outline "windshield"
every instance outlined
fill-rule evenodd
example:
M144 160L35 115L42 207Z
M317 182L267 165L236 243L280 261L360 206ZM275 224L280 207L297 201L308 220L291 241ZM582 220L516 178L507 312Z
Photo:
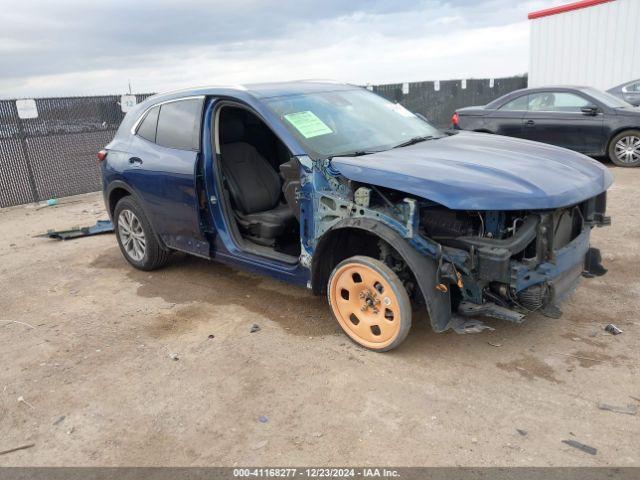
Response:
M622 99L605 92L596 89L588 88L584 90L594 98L608 107L613 108L620 108L631 107L633 106Z
M322 158L343 155L358 155L390 149L412 140L416 141L425 138L445 136L438 130L400 105L392 103L364 89L347 90L294 95L270 98L265 101L267 105L300 142L311 156Z

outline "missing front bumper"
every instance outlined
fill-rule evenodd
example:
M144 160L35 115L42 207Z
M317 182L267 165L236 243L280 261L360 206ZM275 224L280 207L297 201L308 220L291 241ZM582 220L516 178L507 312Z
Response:
M504 290L510 292L499 306L496 298L485 298L482 304L465 301L460 303L457 313L464 317L491 317L519 324L523 322L528 313L537 312L548 317L559 318L562 313L557 306L577 288L582 276L591 276L606 272L600 262L601 258L598 249L589 248L589 230L586 230L563 248L554 252L554 263L546 262L533 269L514 261L511 268L512 283Z

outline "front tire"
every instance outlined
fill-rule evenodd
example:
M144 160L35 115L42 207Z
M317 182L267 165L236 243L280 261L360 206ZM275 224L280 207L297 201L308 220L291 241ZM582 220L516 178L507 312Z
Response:
M147 218L142 209L132 197L124 197L117 204L114 210L113 218L117 241L124 257L131 265L138 269L148 271L157 269L165 265L169 259L170 251L161 246Z
M384 263L374 258L363 256L353 256L343 261L336 266L329 279L327 291L329 303L334 316L346 334L356 343L368 349L380 352L388 351L400 345L406 338L411 327L412 317L411 303L407 292L400 278Z
M616 135L610 142L608 153L610 159L615 165L623 167L636 167L640 166L640 130L627 130Z

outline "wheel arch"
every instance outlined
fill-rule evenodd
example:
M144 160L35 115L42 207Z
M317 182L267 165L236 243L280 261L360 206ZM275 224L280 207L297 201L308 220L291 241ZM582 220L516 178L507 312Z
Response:
M105 194L105 199L109 217L115 222L113 215L117 204L121 199L129 196L133 198L144 213L153 231L154 236L163 248L167 248L166 245L161 237L157 232L152 218L145 207L144 203L136 191L123 181L119 180L115 180L109 184Z
M605 146L604 154L611 162L615 163L611 157L611 153L610 153L613 142L614 139L619 135L626 132L640 132L640 127L633 128L635 127L624 126L617 129L610 134Z
M113 216L117 203L123 198L132 195L130 191L122 187L118 187L111 190L108 197L108 213L111 219Z
M105 193L106 203L109 215L112 216L118 201L126 196L132 196L143 210L149 219L148 213L144 207L142 200L135 190L128 184L121 180L116 180L111 182L107 188Z
M437 281L436 277L437 267L435 260L419 253L408 240L390 227L380 221L364 218L348 218L340 221L320 237L313 255L311 266L311 276L313 293L322 294L326 293L326 287L333 268L344 259L354 255L367 255L367 251L378 250L378 245L371 243L371 239L383 240L400 256L414 276L426 304L432 327L437 333L447 330L451 316L451 300L449 292L442 292L436 289ZM348 243L355 243L355 248Z
M640 126L636 127L623 126L618 128L610 133L606 143L605 154L608 154L611 144L614 138L621 133L629 131L636 131L640 132Z

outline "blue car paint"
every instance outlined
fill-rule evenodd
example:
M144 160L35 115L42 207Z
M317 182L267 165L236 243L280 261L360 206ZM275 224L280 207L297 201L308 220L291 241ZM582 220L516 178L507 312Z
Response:
M115 138L107 147L109 161L103 163L103 183L107 205L111 188L124 185L139 200L163 242L173 248L248 269L299 285L311 286L311 260L321 236L346 218L373 219L390 227L422 255L451 262L469 279L468 252L442 246L418 233L418 204L436 202L454 210L496 210L487 217L490 222L499 223L500 211L551 209L575 204L604 192L613 181L607 170L587 157L562 149L527 141L465 132L399 149L354 158L311 159L281 121L261 102L265 98L311 92L355 89L351 86L298 82L286 84L266 84L243 88L198 88L151 97L137 106L125 117ZM241 250L235 242L221 203L217 201L210 210L211 218L199 220L196 178L201 167L205 199L222 198L216 181L217 161L213 125L216 109L221 103L230 101L245 106L264 121L299 161L301 185L298 194L300 204L301 248L300 261L294 265L270 259ZM160 102L196 95L205 97L200 153L186 152L160 147L129 133L134 123L146 109ZM568 245L557 251L555 263L543 263L532 269L512 261L513 284L518 290L559 277L583 260L589 236L588 229ZM352 194L345 185L345 179L395 189L421 198L406 200L397 206L397 211L383 211L358 207L349 199ZM321 212L331 200L348 212L338 219L324 220ZM158 158L139 166L128 163L132 153Z
M109 150L109 160L103 169L103 183L105 190L116 181L122 182L135 192L152 224L156 233L168 247L202 256L208 257L208 244L202 234L198 219L197 200L195 185L197 152L193 152L161 147L136 136L131 135L128 143L113 142L107 146ZM131 162L132 158L142 159L143 163Z
M124 173L124 178L127 183L138 186L138 192L145 201L147 213L151 216L156 233L161 236L165 244L171 248L195 253L199 255L208 255L208 245L201 231L197 206L196 180L198 152L163 147L152 143L136 135L132 135L132 141L129 148L145 161L141 163L130 163Z
M352 180L407 192L438 203L455 210L493 210L552 209L579 203L603 192L612 184L612 176L603 165L581 154L561 148L513 138L472 132L461 132L452 136L423 142L397 150L391 150L360 157L336 157L331 162L344 176Z

